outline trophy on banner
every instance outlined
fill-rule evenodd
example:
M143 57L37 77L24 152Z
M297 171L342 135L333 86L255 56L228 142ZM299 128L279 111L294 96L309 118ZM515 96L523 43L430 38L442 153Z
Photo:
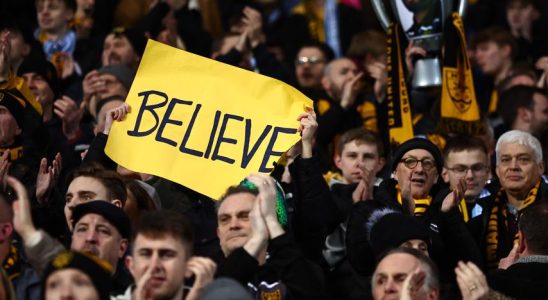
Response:
M441 51L444 21L451 15L453 7L453 0L388 0L392 8L397 19L406 35L407 39L415 45L423 48L428 52L426 56L418 59L414 66L414 72L412 80L412 88L424 88L441 86L442 82L440 57ZM387 30L391 21L386 11L382 0L371 0L375 12L382 26ZM458 11L461 16L465 13L467 0L460 0Z

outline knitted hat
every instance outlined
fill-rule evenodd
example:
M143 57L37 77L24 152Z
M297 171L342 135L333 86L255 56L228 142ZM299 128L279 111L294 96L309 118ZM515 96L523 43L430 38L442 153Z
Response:
M44 58L31 56L24 59L21 65L18 70L18 76L21 76L27 73L35 73L41 76L48 84L51 90L53 91L55 99L59 96L60 92L60 83L57 72L54 65L48 61Z
M0 90L0 105L6 107L11 114L14 118L18 125L20 129L23 129L24 121L24 115L26 104L26 102L22 100L17 98L12 94L4 90Z
M419 221L415 217L407 215L388 209L382 209L373 212L367 224L370 244L374 254L377 256L388 250L398 247L403 243L409 240L415 239L424 240L429 246L430 242L427 228Z
M112 75L123 84L125 88L129 91L130 88L134 77L134 72L124 65L119 64L115 64L113 65L109 65L101 67L103 68L98 69L98 73L101 74L108 74Z
M76 269L86 274L92 282L101 300L109 299L109 294L111 287L111 282L112 266L107 262L92 255L74 251L63 251L56 255L46 268L43 275L42 294L45 295L46 284L48 277L57 271L69 269Z
M142 57L147 43L147 39L142 31L133 28L115 27L112 32L117 36L122 35L126 37L132 46L134 50L138 56Z
M396 168L402 158L408 151L416 149L423 149L427 151L432 155L434 159L436 164L436 168L439 174L441 174L443 166L443 159L440 150L433 143L428 140L424 138L414 138L409 140L398 146L394 153L392 161L391 169L392 173Z
M92 213L100 215L103 217L115 227L116 227L120 234L124 238L129 238L131 232L129 219L125 212L120 208L114 205L107 201L103 200L97 200L89 202L78 205L74 208L73 215L73 228L81 218L86 215Z
M224 277L216 279L206 286L204 288L202 294L200 298L202 300L251 300L253 299L250 294L240 283L233 279Z

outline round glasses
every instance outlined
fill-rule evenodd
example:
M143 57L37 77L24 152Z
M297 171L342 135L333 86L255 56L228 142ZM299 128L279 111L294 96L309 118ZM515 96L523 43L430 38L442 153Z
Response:
M435 167L436 163L435 164L435 160L428 158L418 159L411 157L407 157L409 158L404 158L400 160L406 167L410 169L413 169L418 165L419 161L422 165L422 168L428 171Z

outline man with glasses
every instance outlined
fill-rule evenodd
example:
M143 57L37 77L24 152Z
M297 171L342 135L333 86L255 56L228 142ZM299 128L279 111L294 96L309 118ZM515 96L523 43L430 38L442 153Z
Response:
M456 206L458 196L453 193L448 195L446 191L440 191L438 179L443 167L443 161L441 153L433 143L423 138L413 138L400 145L394 152L391 168L392 172L392 179L384 180L377 189L372 201L363 201L356 204L352 210L347 229L347 249L349 260L357 271L364 275L370 275L374 269L371 258L374 257L365 225L370 219L372 212L379 207L387 207L413 216L428 229L428 236L432 243L430 254L432 258L439 266L444 282L450 282L454 276L454 269L458 260L472 261L479 263L481 256Z
M461 180L465 180L466 188L463 199L458 204L464 220L466 222L482 213L482 207L477 202L478 199L487 197L492 194L485 188L486 184L490 177L489 159L486 146L480 138L459 136L449 140L444 148L443 155L445 164L442 173L443 180L448 184L451 190L456 190Z
M334 58L334 53L326 44L316 41L313 42L305 43L298 52L295 61L295 76L299 90L312 99L317 100L323 96L321 80L324 73L324 69L328 62Z
M489 269L497 269L500 259L508 256L513 247L518 244L518 222L521 211L527 207L545 201L548 197L548 183L541 177L544 171L542 149L539 140L529 133L517 130L513 130L503 134L499 139L496 146L496 171L501 187L499 191L493 194L491 198L483 203L484 211L481 218L472 219L471 227L477 238Z

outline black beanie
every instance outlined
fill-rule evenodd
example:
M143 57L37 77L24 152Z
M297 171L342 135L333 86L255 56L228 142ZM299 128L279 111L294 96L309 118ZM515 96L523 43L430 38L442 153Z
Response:
M48 277L58 270L75 269L85 273L90 278L101 300L108 300L112 282L111 278L113 270L109 263L95 256L89 254L73 251L69 251L65 250L56 255L46 268L43 275L42 290L42 297L44 300L45 296L46 284Z
M424 138L414 138L409 140L398 146L394 153L391 167L391 171L394 172L397 166L404 155L409 151L415 149L423 149L431 153L435 161L438 174L441 174L443 166L443 159L440 151L435 144Z
M17 123L20 129L23 129L24 121L24 116L25 112L26 102L16 97L10 93L4 90L0 90L0 105L6 107Z
M44 58L38 57L32 57L28 56L30 57L25 58L22 63L18 70L18 76L21 76L27 73L35 73L41 76L48 84L50 88L53 92L55 99L60 95L60 82L55 66Z
M370 228L370 244L374 254L376 257L386 251L398 247L403 243L409 240L416 239L423 240L430 246L428 231L425 225L424 225L414 217L397 212L393 212L383 216Z
M122 35L126 37L139 57L142 57L147 43L147 39L145 36L144 32L134 28L115 27L112 32L117 36Z
M103 217L117 229L123 238L129 238L131 232L129 219L125 212L120 208L109 202L105 200L97 200L85 203L76 206L73 211L73 227L75 227L76 223L85 215L92 213L100 215Z

